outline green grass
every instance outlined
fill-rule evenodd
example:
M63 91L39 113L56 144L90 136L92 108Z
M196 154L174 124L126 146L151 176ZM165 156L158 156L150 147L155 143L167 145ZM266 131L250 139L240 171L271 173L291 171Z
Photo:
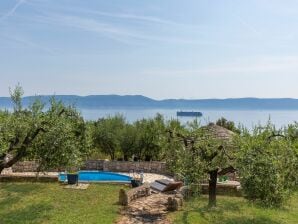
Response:
M90 185L87 190L79 190L65 189L57 183L0 183L0 224L32 224L36 223L45 224L59 223L66 224L74 224L78 223L83 224L90 224L94 223L109 224L114 222L119 216L118 194L119 190L122 186L117 185L97 184ZM175 224L261 224L298 224L298 193L296 193L286 206L281 209L266 209L253 204L242 198L236 197L218 196L218 204L217 208L211 210L206 207L208 200L206 196L186 202L182 210L169 215L169 217Z
M201 198L192 200L185 203L183 209L177 212L170 215L170 219L174 221L174 223L181 224L251 224L298 224L298 194L297 192L285 207L280 209L266 209L259 206L251 203L244 199L240 197L236 197L218 196L217 200L218 206L214 209L210 209L206 207L208 200L206 196Z
M63 187L57 183L0 183L0 223L11 224L55 223L72 224L78 223L82 224L86 223L90 224L95 223L113 223L117 218L119 214L119 205L117 205L118 197L118 193L121 186L117 185L96 184L92 185L86 190L63 189Z

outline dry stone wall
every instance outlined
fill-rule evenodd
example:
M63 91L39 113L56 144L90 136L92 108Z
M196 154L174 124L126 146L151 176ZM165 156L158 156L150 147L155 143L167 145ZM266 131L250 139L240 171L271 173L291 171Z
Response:
M12 166L12 171L15 172L36 172L38 169L38 163L35 161L21 161L23 162L18 162Z
M139 172L150 173L167 174L171 174L168 170L165 162L160 162L156 161L146 162L141 161L141 162L119 161L96 160L87 160L82 168L82 169L87 170L99 170L117 172ZM15 164L12 168L13 172L36 172L38 168L38 163L34 161L22 161L24 162L19 162ZM62 171L65 169L61 168L60 170ZM50 170L53 171L59 171L57 170Z

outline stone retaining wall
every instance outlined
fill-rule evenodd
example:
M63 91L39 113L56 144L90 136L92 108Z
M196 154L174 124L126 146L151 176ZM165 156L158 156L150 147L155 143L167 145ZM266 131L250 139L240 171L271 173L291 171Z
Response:
M139 172L150 173L167 174L171 174L168 170L165 162L161 162L155 161L147 162L141 161L141 162L119 161L96 160L87 160L82 168L82 169L89 170L99 170L117 172ZM13 173L14 172L36 172L38 168L38 163L34 161L22 161L24 162L19 162L15 164L12 168ZM53 171L59 171L57 170L50 170ZM62 172L65 169L61 169Z
M144 183L144 184L138 187L134 188L133 188L129 190L120 189L119 194L119 204L125 206L126 206L132 201L142 197L146 197L151 195L150 186L148 183Z
M130 171L137 172L152 173L165 174L169 174L169 171L167 170L166 163L164 162L159 162L155 161L149 162L139 162L119 161L103 161L99 162L98 167L103 168L101 169L105 171L124 172L132 172ZM87 161L86 164L88 168L88 165L89 161Z
M242 195L243 197L242 192L240 185L239 186L226 184L217 184L216 189L216 194L219 195L223 195L236 196L241 197ZM209 193L209 189L208 184L202 184L201 189L203 194L207 194Z
M12 171L15 172L36 172L38 168L38 163L34 161L21 161L23 162L18 162L12 166Z

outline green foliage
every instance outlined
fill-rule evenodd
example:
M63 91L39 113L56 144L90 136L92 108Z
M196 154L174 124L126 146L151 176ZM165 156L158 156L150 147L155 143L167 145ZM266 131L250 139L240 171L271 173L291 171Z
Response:
M225 168L233 165L233 164L230 158L234 156L234 148L230 146L224 141L217 138L205 127L200 127L196 120L194 123L190 123L186 128L171 131L168 146L168 152L167 161L170 168L174 173L179 175L189 184L196 184L206 180L207 176L211 171L217 170L219 171Z
M293 132L293 128L281 130L278 133L270 123L265 127L256 127L252 133L246 132L239 138L239 145L238 164L239 174L241 178L241 185L247 199L260 201L264 206L281 206L288 198L297 184L297 168L298 161L297 144L297 140L294 138L291 139L289 134Z
M86 139L86 127L83 119L76 110L74 107L66 107L60 102L52 100L50 110L43 115L47 123L45 126L45 132L37 137L32 146L34 154L32 155L32 159L38 160L40 164L40 168L44 170L49 168L60 167L79 168L83 161L85 155L87 154L88 150Z
M225 118L223 117L221 118L216 121L216 125L218 125L227 129L236 133L240 134L240 132L241 132L239 128L236 127L234 122L233 121L229 121Z
M5 168L11 167L15 163L23 159L33 159L39 161L40 169L56 168L63 166L73 166L78 165L82 157L86 153L85 136L85 124L83 119L79 114L74 107L67 107L60 102L56 102L54 98L51 101L48 109L44 109L44 104L37 100L27 109L22 109L21 99L22 91L20 86L17 86L15 90L11 93L15 108L14 112L0 111L0 172Z
M222 127L212 124L202 127L200 127L196 120L194 123L190 123L186 129L184 129L184 133L182 134L176 131L169 130L169 139L168 150L174 151L169 154L168 164L171 170L183 180L188 185L197 185L207 180L209 175L209 206L216 206L216 188L217 178L219 174L222 175L234 171L233 163L235 148L230 139L234 134Z
M15 89L10 91L12 100L14 104L14 112L0 111L0 171L23 159L31 159L39 161L41 171L51 168L78 167L85 160L92 150L100 154L109 155L112 160L119 158L128 160L134 156L139 160L149 161L154 160L165 160L173 173L188 184L198 184L207 179L208 175L214 174L213 179L237 165L245 197L251 200L258 201L267 206L281 206L289 197L298 185L298 123L293 124L281 130L277 130L270 123L264 127L257 127L251 132L244 129L240 131L234 123L222 118L217 121L218 125L240 134L235 136L235 141L229 141L216 137L209 127L201 127L197 120L191 122L184 126L177 120L165 121L161 115L148 119L142 119L131 124L126 122L125 118L120 115L99 120L95 122L85 122L74 106L66 106L52 98L48 108L39 100L34 101L28 109L23 109L21 101L23 93L22 88L18 85ZM239 146L236 154L235 146Z
M175 156L175 158L172 163L168 162L168 165L172 171L179 179L184 180L185 184L189 185L194 184L198 184L202 182L203 180L207 178L207 175L205 171L206 168L204 163L202 162L201 158L196 155L196 151L190 151L181 145L181 144L178 139L178 141L171 142L171 149L173 153Z
M102 119L94 122L94 127L92 133L92 138L94 142L94 146L100 151L110 156L111 160L122 157L125 161L134 156L136 156L138 160L159 160L165 156L165 152L163 151L166 138L165 122L162 116L158 115L152 119L143 119L130 124L125 121L124 117L120 115L115 116Z
M14 111L17 112L22 110L22 97L24 93L23 89L19 84L14 88L16 89L9 89L9 94L10 92L11 99L14 104Z
M137 130L134 125L126 123L123 128L119 139L119 144L120 150L123 156L123 159L126 161L130 159L128 158L132 158L132 157L137 150L137 145L138 135Z
M183 180L187 184L199 184L206 175L204 171L205 169L204 165L200 159L197 155L197 151L194 147L192 141L196 138L194 130L196 129L197 123L189 123L187 127L183 126L173 120L169 125L169 132L167 148L167 158L166 160L169 168L179 179Z
M93 139L96 147L100 149L103 152L109 155L113 161L115 159L120 150L120 143L121 135L125 126L125 121L124 117L120 115L115 115L117 116L101 119L94 123L95 127L94 126Z
M234 162L233 162L235 155L235 148L233 144L232 139L225 140L221 139L209 130L208 126L198 129L196 133L198 139L195 143L195 147L198 151L198 155L201 159L205 165L207 173L208 172L215 170L219 171L229 166L233 166Z
M143 160L148 161L153 160L157 160L161 159L164 155L163 148L164 150L163 145L165 144L166 138L166 132L164 120L162 116L158 114L155 118L151 119L143 119L134 123L135 127L137 131L137 145L136 149L135 154L139 160Z

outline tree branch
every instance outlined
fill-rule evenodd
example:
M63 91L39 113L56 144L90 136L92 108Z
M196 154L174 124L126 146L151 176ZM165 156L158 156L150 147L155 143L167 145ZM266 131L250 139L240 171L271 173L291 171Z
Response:
M229 166L229 167L224 168L219 171L218 174L221 175L226 175L224 174L235 172L236 170L233 166Z
M224 146L222 145L218 148L220 151L221 149L224 154L225 155L226 155L229 160L234 160L234 158L229 155L226 151Z
M66 114L66 110L64 108L58 113L58 117L62 116L65 112Z
M267 140L270 141L274 138L277 137L287 138L285 137L287 136L277 133L278 134L273 133L271 136L267 137Z

